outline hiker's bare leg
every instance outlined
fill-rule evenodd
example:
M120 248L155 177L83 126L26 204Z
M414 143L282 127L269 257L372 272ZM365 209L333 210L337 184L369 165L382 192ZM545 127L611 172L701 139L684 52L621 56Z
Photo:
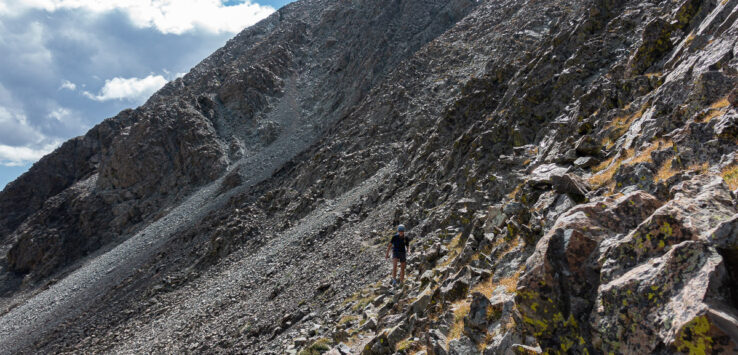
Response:
M394 258L393 257L392 265L393 263L392 272L392 279L395 279L397 270L397 265L398 259Z
M401 262L400 271L400 282L402 283L404 280L405 275L405 271L406 263L405 262Z

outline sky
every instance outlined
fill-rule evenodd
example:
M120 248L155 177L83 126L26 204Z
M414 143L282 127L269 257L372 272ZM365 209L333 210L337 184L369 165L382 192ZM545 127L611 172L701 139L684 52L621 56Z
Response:
M240 31L264 18L292 0L0 0L0 189L26 171L33 163L68 139L81 135L106 118L114 116L123 109L137 107L167 82L182 75Z

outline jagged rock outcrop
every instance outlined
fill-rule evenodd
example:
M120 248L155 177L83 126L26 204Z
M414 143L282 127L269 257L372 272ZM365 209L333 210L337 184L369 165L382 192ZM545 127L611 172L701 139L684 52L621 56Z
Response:
M109 254L141 242L144 256L117 264L100 255L112 276L95 279L100 292L76 291L77 297L95 295L82 312L59 311L64 321L42 329L32 349L40 351L327 353L527 354L532 353L729 353L738 351L736 226L738 178L736 127L738 91L738 0L623 1L583 0L529 1L312 1L297 2L241 34L181 79L169 84L99 141L92 165L32 193L32 206L2 220L11 266L41 279L78 255L37 252L48 244L64 251L66 237L104 230L128 239ZM389 287L384 251L394 225L404 223L413 239L405 285ZM5 312L0 334L12 334L20 313L42 309L43 293ZM30 181L45 181L33 171L3 192L0 202L12 207ZM56 215L64 216L55 229L33 229ZM110 239L79 238L90 251ZM58 159L53 155L33 169L43 171ZM67 292L64 279L50 287L49 292ZM72 277L95 271L83 266Z

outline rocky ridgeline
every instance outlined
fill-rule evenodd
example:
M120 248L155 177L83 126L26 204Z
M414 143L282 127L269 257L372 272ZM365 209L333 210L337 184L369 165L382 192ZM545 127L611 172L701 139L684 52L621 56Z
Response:
M738 88L738 0L622 1L489 1L478 2L304 1L292 5L241 34L182 79L167 86L139 109L149 113L128 123L113 119L101 125L121 135L96 134L102 152L60 182L51 179L29 199L46 206L32 215L20 208L0 225L11 233L10 266L41 278L57 269L30 245L43 245L42 239L23 232L30 221L48 221L73 198L80 213L58 222L57 239L92 213L86 199L99 191L131 193L127 202L141 211L119 225L134 230L167 213L167 209L192 191L212 191L226 201L199 217L177 221L183 226L129 274L80 311L33 339L32 350L54 352L177 352L331 354L738 353ZM390 288L383 252L394 225L406 224L413 239L406 284ZM146 152L177 151L171 167L151 174L136 166ZM0 204L18 203L6 196L22 196L24 184L44 180L44 172L31 172L4 191ZM288 146L293 153L260 180L253 179L259 167L279 158L270 147ZM154 129L168 118L187 123L185 131ZM265 156L242 166L239 159L260 155ZM215 181L213 188L197 190L206 181ZM52 167L53 156L37 168ZM97 224L85 224L96 237ZM140 141L141 151L129 146Z

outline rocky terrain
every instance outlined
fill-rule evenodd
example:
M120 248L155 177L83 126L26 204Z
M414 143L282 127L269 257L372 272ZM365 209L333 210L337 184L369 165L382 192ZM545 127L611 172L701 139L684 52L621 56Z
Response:
M357 1L301 0L236 36L184 77L168 84L139 108L122 112L60 147L0 193L0 353L59 353L524 354L738 353L738 57L738 0L616 1L603 0ZM406 283L391 288L384 251L396 224L405 223L413 240Z

